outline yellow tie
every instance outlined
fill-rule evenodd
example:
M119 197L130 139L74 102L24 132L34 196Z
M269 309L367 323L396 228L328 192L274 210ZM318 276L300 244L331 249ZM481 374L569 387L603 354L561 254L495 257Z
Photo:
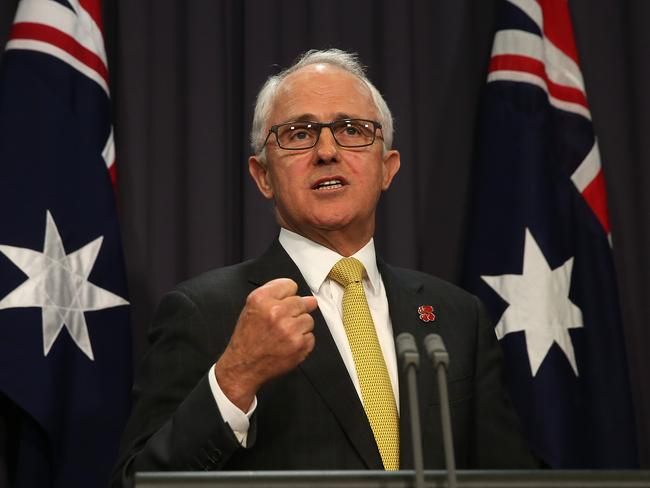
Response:
M365 269L362 263L354 258L343 258L330 270L329 277L344 287L343 304L343 323L352 353L360 386L365 411L374 435L385 470L399 470L399 419L390 379L363 288L362 280Z

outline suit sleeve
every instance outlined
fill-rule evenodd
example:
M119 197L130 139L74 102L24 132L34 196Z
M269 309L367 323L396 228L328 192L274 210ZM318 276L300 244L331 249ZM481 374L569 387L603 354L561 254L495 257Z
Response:
M532 455L523 435L519 420L505 388L503 365L500 346L497 341L492 323L482 303L475 297L477 314L477 352L475 370L476 403L474 409L474 458L471 464L476 467L488 467L492 469L533 469L541 467L539 461Z
M233 453L242 448L229 426L222 418L212 393L207 373L228 341L220 324L207 324L197 305L182 291L173 291L164 297L158 309L149 335L150 345L134 385L134 407L123 437L120 457L113 476L112 487L132 486L135 473L141 471L174 470L217 470L223 467ZM255 415L252 416L247 445L251 448L255 439Z

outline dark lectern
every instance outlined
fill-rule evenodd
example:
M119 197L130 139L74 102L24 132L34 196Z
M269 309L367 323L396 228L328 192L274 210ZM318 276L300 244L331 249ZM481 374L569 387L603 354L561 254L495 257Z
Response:
M263 487L278 488L409 488L414 486L414 472L406 470L396 472L374 471L262 471L240 472L159 472L137 473L135 488L206 488L210 487L259 488ZM460 470L457 474L458 488L650 488L650 471L464 471ZM443 488L448 485L445 471L425 471L425 486L429 488Z

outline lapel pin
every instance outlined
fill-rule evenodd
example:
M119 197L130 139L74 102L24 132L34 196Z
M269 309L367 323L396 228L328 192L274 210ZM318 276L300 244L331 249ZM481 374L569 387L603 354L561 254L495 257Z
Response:
M434 321L436 317L433 307L429 305L420 305L418 309L419 318L424 322L430 322Z

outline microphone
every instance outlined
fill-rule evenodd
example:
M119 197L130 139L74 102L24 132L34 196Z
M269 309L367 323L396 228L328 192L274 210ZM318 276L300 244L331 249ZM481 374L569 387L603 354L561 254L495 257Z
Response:
M424 488L424 477L422 448L421 429L416 374L419 368L420 359L415 340L412 334L406 332L399 334L396 338L396 351L403 370L406 374L407 378L409 397L409 406L412 435L412 442L415 472L415 484L416 488Z
M449 365L449 355L442 339L438 334L428 334L424 340L424 344L427 354L430 358L436 371L440 401L441 421L443 436L443 443L449 488L456 488L456 473L449 403L447 384L447 369Z

